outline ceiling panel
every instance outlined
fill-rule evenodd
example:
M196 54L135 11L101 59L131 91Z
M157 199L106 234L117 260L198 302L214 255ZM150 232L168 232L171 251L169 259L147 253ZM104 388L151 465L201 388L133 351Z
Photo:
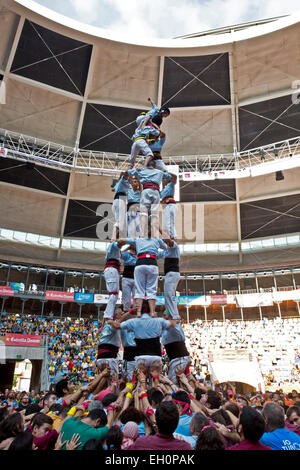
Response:
M106 233L102 240L109 239L111 238L113 222L113 218L110 203L107 207L109 212L104 212L103 217L97 215L97 208L104 203L99 202L76 200L71 199L69 202L66 220L64 230L64 236L71 238L82 238L97 239L97 224L103 220L103 231Z
M14 13L10 11L3 6L0 6L1 30L0 53L0 68L5 69L7 63L14 39L20 17Z
M147 109L149 106L147 99L150 95L154 101L157 97L158 82L160 58L149 54L140 53L125 45L121 48L117 45L110 45L106 47L94 46L97 48L94 59L95 69L99 72L92 74L89 95L89 99L104 99L126 104L131 103L134 105L144 105Z
M235 191L235 180L229 179L223 179L225 180L202 181L186 182L188 181L180 181L180 196L181 202L194 202L217 201L234 201L236 196Z
M88 103L86 108L80 141L80 148L88 150L94 150L130 154L131 146L132 143L131 138L136 128L136 117L140 114L141 110L114 106L94 104Z
M245 106L239 107L240 150L246 150L300 136L300 106L292 103L292 95L289 95L274 99L260 102Z
M300 194L280 197L257 201L249 203L244 203L240 205L242 239L253 238L257 238L300 232Z
M0 181L30 188L36 189L61 195L66 195L67 193L69 178L69 173L57 170L56 170L32 163L8 158L0 158Z
M162 103L170 107L179 107L198 106L219 105L230 104L229 58L227 53L220 53L222 54L185 57L165 57L162 99Z
M57 33L41 26L26 19L11 69L12 73L34 80L80 95L84 94L90 59L92 50L92 46Z

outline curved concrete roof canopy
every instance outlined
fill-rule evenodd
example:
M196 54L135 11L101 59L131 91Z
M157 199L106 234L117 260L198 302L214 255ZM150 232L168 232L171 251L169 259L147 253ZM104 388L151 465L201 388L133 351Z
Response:
M171 108L171 115L162 125L168 137L163 151L165 156L204 155L246 150L300 136L300 106L292 102L293 84L300 79L300 13L271 22L224 34L214 34L184 39L146 39L120 35L74 21L45 8L30 0L0 0L0 10L2 14L2 40L0 44L0 78L6 85L6 103L0 105L0 128L67 146L89 150L128 154L136 115L149 107L148 95L160 105L165 104ZM65 238L96 239L89 226L94 227L97 222L95 211L99 203L111 202L112 196L109 178L51 171L37 166L31 173L2 158L0 193L3 204L0 227L59 238L61 244L54 258L64 262L74 255L64 253L61 242ZM285 179L274 186L274 174L239 180L185 183L181 186L181 201L203 204L204 243L233 243L299 232L298 222L300 215L299 169L284 171ZM274 261L274 253L247 256L240 249L239 254L205 257L205 267L247 264L266 264ZM14 256L7 244L0 247L0 253ZM41 252L40 258L52 258L52 254ZM23 256L34 257L34 250L27 254L24 247ZM77 262L83 262L86 256L83 252ZM32 206L40 217L33 217Z

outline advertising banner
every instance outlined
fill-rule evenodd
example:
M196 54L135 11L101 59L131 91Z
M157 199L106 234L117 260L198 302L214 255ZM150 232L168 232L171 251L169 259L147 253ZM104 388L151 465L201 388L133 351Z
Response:
M225 294L223 295L212 295L210 296L211 300L211 305L215 305L217 304L222 305L226 305L227 303L227 295Z
M75 293L74 301L77 302L81 302L94 303L94 294L86 293Z
M273 306L273 298L272 293L254 293L252 294L242 294L236 295L236 301L238 306L242 308L246 308L264 306Z
M5 336L5 345L8 346L18 346L35 347L39 347L41 343L41 336L37 335L27 335L17 334L7 333Z
M14 296L14 291L11 287L7 286L0 286L0 295L3 296Z
M24 286L25 287L23 283L19 283L13 282L10 285L10 287L14 290L19 290L17 291L24 290Z
M300 300L300 289L296 289L298 290L284 291L277 291L272 293L274 302L275 301L278 302L291 300L298 301Z
M74 300L74 293L70 292L54 291L46 291L46 299L49 300L66 301L73 302Z
M108 303L109 295L107 294L94 294L94 303L99 304L106 304ZM122 302L122 293L123 292L119 291L119 295L118 297L117 304L121 304Z

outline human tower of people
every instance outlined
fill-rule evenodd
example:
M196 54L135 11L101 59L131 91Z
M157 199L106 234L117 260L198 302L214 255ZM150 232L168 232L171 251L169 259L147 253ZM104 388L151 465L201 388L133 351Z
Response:
M169 173L162 159L161 152L167 136L160 129L163 119L171 115L168 108L158 108L149 97L152 108L148 113L141 113L136 120L137 127L132 138L133 142L128 169L122 173L114 188L115 195L113 205L115 220L113 235L107 250L104 276L109 297L103 319L103 324L98 345L97 365L101 370L108 366L112 375L118 376L118 353L122 343L124 374L131 381L136 369L144 371L160 370L162 362L161 341L169 359L169 378L176 383L178 375L184 372L189 375L190 356L185 343L185 336L181 326L176 297L176 288L180 278L179 264L180 252L176 242L175 219L177 209L174 197L177 176ZM165 307L164 318L156 316L155 310L159 271L157 263L158 258L164 258L164 287ZM120 269L122 260L124 266L122 276L122 286L123 304L122 308L116 307L119 293L120 281ZM142 168L138 170L135 166L136 157L140 154L145 157ZM163 210L162 217L162 228L159 227L159 207L161 202ZM131 299L134 299L134 307L131 309ZM162 183L163 189L159 191Z

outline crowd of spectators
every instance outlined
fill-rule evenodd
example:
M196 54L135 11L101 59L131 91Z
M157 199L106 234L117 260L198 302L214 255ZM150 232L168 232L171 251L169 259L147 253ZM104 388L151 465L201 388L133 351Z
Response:
M36 316L19 317L15 315L4 315L0 322L0 335L12 332L47 335L49 348L49 369L52 380L50 390L25 392L1 389L0 420L0 450L35 450L112 450L192 450L300 450L300 404L299 381L288 395L274 383L264 394L253 392L249 395L238 394L234 384L227 383L216 386L210 382L205 356L209 348L247 348L272 347L272 341L282 346L288 344L284 341L289 335L295 356L299 353L299 340L297 336L300 321L294 320L253 322L220 324L215 322L204 323L199 321L184 326L186 341L193 359L192 373L181 373L178 384L171 382L164 373L169 365L165 355L163 370L153 370L146 374L142 371L137 371L132 382L123 381L121 370L118 376L111 377L110 369L96 370L96 356L99 327L96 321L48 318L40 319ZM282 335L278 343L275 335Z

